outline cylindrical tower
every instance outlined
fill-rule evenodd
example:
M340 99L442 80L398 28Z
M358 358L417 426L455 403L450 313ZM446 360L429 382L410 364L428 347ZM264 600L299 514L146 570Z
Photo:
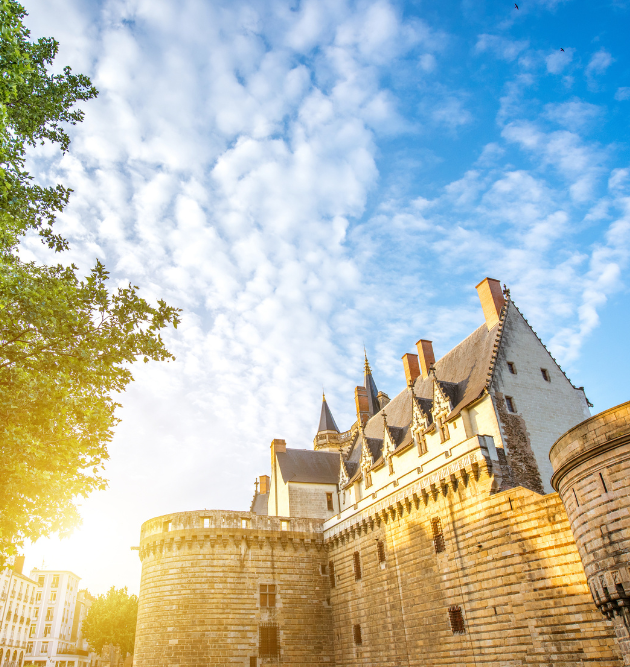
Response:
M146 521L141 529L140 553L142 572L134 660L135 667L193 667L216 665L330 665L333 660L332 620L329 599L329 580L326 570L326 553L323 545L322 520L259 516L248 512L216 511L197 511L166 515Z
M613 620L625 665L630 665L630 483L630 402L626 402L592 417L565 433L551 448L550 458L554 471L551 484L560 494L568 515L594 601L605 616Z

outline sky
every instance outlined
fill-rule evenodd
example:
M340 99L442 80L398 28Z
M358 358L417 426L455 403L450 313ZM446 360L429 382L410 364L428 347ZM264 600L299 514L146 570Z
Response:
M630 62L627 35L629 0L520 0L443 0L439 1L255 0L24 0L33 37L54 36L61 44L57 64L90 75L101 95L84 105L85 122L71 130L72 144L65 156L49 146L31 152L30 169L40 184L62 182L75 190L58 224L72 245L60 260L87 271L99 258L111 272L112 287L133 282L150 301L160 298L183 309L182 325L164 336L177 361L136 366L134 383L117 399L123 406L106 470L110 487L82 501L83 523L68 540L43 539L26 549L26 566L73 570L94 595L114 586L138 593L141 569L136 547L142 522L168 512L202 509L249 509L256 477L269 471L269 443L283 437L289 447L310 448L317 426L323 389L340 429L354 422L354 387L361 383L365 345L378 388L393 397L406 386L401 358L421 338L432 339L438 358L484 322L474 285L487 276L499 279L576 386L584 386L595 413L627 400L628 263L630 248ZM38 241L30 238L22 251L26 258L52 261Z

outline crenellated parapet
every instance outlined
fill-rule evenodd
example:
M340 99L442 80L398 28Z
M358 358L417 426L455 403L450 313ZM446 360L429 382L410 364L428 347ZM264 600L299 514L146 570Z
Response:
M239 552L251 548L257 549L274 548L300 550L321 549L323 544L323 520L298 518L260 516L250 512L239 512L219 510L201 510L196 511L173 513L156 517L147 521L142 525L139 553L141 560L175 555L182 552L203 552L220 550Z

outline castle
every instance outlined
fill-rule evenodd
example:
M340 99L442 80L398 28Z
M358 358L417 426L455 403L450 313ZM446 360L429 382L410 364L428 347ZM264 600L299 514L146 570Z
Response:
M271 443L271 475L262 475L249 511L190 511L154 518L142 524L139 549L142 571L134 663L137 667L220 665L327 665L331 666L496 665L618 666L630 663L628 602L630 595L627 549L617 548L621 539L630 545L627 479L629 465L630 408L619 421L614 459L615 471L608 479L611 494L603 505L596 492L576 490L595 505L585 513L575 505L570 518L564 508L583 477L570 472L602 453L584 444L607 429L608 421L585 432L582 451L572 464L575 446L557 446L555 474L548 455L555 440L590 417L584 388L573 386L498 281L486 278L477 287L485 322L442 358L435 361L431 340L419 340L416 353L403 355L405 387L393 400L378 390L366 356L363 386L355 388L356 423L341 433L324 397L314 449L291 449L279 438ZM604 554L597 539L585 539L583 530L596 510L600 533L607 517L616 525Z

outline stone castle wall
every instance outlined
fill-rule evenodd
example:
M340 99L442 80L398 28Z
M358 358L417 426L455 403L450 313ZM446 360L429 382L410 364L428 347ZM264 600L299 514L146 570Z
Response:
M325 570L327 555L323 544L322 521L314 519L287 519L259 516L246 512L200 511L167 515L145 522L142 527L140 549L142 572L134 661L135 667L198 667L202 665L332 665L333 657L329 580ZM280 654L277 658L259 658L259 625L270 622L278 625ZM260 606L259 589L260 584L275 584L277 588L276 608L266 609Z
M491 495L492 473L484 463L447 477L428 490L412 484L325 531L328 556L334 570L335 585L331 592L336 666L426 666L533 665L619 667L622 663L611 622L604 620L593 603L566 514L557 493L541 496L521 487ZM437 553L434 532L432 519L440 519L444 551ZM360 555L361 579L356 580L355 551ZM379 563L378 541L384 542L385 563ZM456 627L460 611L464 628ZM360 626L360 645L357 638L356 626Z
M603 412L577 425L558 440L551 449L550 458L555 471L552 482L558 490L566 508L594 601L604 615L613 620L626 665L630 665L630 484L630 401Z

